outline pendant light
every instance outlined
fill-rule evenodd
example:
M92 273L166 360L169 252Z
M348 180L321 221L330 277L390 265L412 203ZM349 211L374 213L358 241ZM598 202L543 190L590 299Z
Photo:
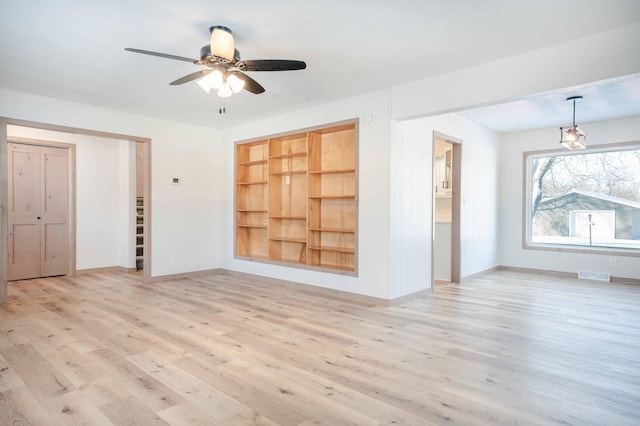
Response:
M575 122L575 104L584 98L581 96L573 96L566 99L569 102L573 102L573 121L571 127L560 127L560 134L561 136L560 143L570 150L574 150L585 149L587 144L586 139L586 133L580 129L578 127Z

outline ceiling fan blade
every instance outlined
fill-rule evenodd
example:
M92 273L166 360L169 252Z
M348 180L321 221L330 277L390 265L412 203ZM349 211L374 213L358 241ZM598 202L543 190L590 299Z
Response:
M241 62L238 67L244 71L278 71L301 70L306 68L306 64L304 61L290 60L246 60Z
M184 61L193 63L197 63L197 60L180 56L173 55L156 52L138 49L132 48L125 48L125 50L131 52L144 54L161 57L171 59Z
M249 92L255 94L259 94L265 92L265 88L256 81L247 75L239 71L235 71L231 74L233 74L245 82L244 89Z
M170 85L180 85L203 77L209 74L214 71L213 69L209 69L207 70L202 70L189 74L178 79L170 83Z

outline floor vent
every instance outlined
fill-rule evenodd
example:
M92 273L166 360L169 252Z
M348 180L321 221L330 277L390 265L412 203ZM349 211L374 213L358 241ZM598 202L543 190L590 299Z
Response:
M595 272L581 271L578 274L578 279L591 280L607 282L611 281L610 280L610 275L609 273L599 272Z

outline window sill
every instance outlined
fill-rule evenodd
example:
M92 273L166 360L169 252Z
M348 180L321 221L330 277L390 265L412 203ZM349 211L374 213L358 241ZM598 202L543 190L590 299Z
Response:
M636 257L640 257L640 249L630 248L617 248L611 247L589 246L568 245L536 243L524 243L522 247L525 250L535 250L559 252L588 254L601 255L614 255Z

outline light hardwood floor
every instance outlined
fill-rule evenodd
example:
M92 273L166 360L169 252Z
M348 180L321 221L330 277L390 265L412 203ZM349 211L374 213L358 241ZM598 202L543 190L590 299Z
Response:
M0 307L0 425L118 424L123 425L376 425L505 424L640 425L640 287L607 284L499 271L464 284L439 287L434 294L393 307L366 306L315 294L309 290L279 285L272 280L229 275L215 275L143 285L137 275L105 273L9 283L9 304Z

